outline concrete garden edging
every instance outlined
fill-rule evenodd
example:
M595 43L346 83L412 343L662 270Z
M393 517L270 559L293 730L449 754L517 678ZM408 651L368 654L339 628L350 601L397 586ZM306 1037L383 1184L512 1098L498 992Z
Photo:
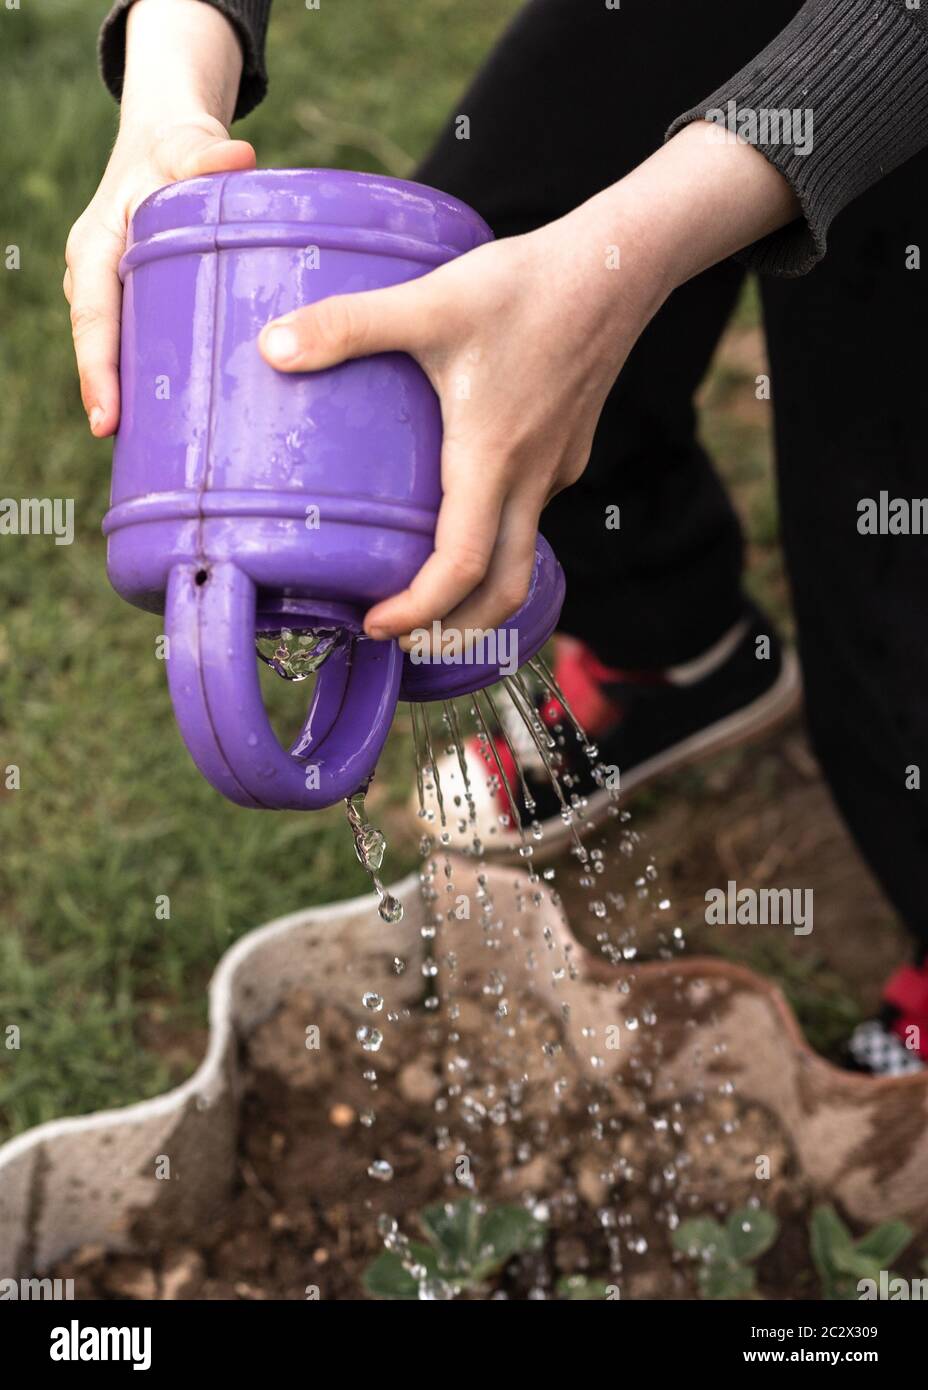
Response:
M404 922L387 930L372 909L370 895L290 914L247 933L222 955L209 986L209 1044L202 1062L186 1082L161 1096L122 1108L43 1123L0 1146L0 1276L21 1277L45 1269L79 1245L98 1244L115 1251L132 1249L130 1227L135 1215L159 1205L161 1220L189 1233L226 1198L233 1178L237 1130L238 1042L274 1010L280 1000L310 973L331 1002L356 1003L356 980L386 973L398 949L411 961L422 950L416 922L418 879L413 873L393 888L407 909ZM396 994L414 996L422 978L412 969L393 986ZM170 1159L170 1181L155 1176L159 1154Z
M295 989L312 985L324 1000L361 1013L358 986L382 988L391 1007L411 1003L421 995L422 912L417 873L390 889L405 905L404 921L388 929L375 914L370 895L297 912L250 931L222 956L209 987L209 1044L202 1063L185 1083L163 1095L128 1107L45 1123L0 1146L0 1277L39 1274L78 1246L93 1244L112 1250L132 1250L132 1222L157 1209L160 1226L186 1238L227 1199L234 1176L239 1094L239 1043ZM559 1010L569 1002L568 1038L577 1040L576 1054L588 1058L592 1048L584 1029L601 1039L607 1026L619 1025L621 1044L615 1052L599 1049L605 1070L620 1074L640 1046L640 1030L627 1029L627 1020L653 1007L662 1023L648 1043L656 1099L684 1097L708 1082L731 1078L740 1099L762 1105L777 1117L790 1139L803 1177L813 1194L840 1204L851 1218L865 1224L902 1217L918 1232L928 1227L928 1073L883 1081L844 1072L812 1052L780 990L744 967L705 957L638 965L632 971L609 967L582 949L552 906L534 907L523 901L517 917L518 937L499 938L492 965ZM480 934L456 926L457 994L479 987L488 965ZM515 870L485 870L498 911L525 877ZM556 981L547 963L566 953L573 967ZM409 963L400 977L391 968L397 953ZM156 1174L168 1158L170 1181Z

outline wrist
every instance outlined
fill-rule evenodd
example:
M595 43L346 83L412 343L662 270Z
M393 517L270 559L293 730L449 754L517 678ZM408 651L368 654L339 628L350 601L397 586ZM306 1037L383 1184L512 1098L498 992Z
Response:
M637 210L632 214L644 234L668 294L690 278L794 220L802 212L790 185L758 149L707 121L692 122L615 187L625 205Z
M587 331L600 332L606 344L612 343L621 352L621 335L616 333L617 322L628 323L634 334L640 333L674 289L667 256L655 238L648 211L634 189L626 189L622 181L578 207L547 229L557 238L564 263L570 268L568 290L573 303L586 319Z
M242 51L235 29L222 13L202 0L135 0L127 14L125 62L120 127L142 133L210 116L228 127L234 115L242 69Z
M591 290L613 320L617 306L638 316L643 326L653 316L673 290L700 272L792 221L801 211L789 184L758 150L740 140L724 139L726 133L706 122L693 122L631 173L554 224L582 251ZM604 264L613 270L612 276L601 273Z

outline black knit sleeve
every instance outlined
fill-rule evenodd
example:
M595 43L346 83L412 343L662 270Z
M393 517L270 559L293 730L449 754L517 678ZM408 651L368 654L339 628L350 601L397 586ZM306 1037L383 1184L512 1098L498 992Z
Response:
M668 139L691 121L707 118L740 132L759 148L794 188L803 216L749 248L740 257L757 271L786 275L805 274L825 253L829 225L839 211L873 184L928 144L928 3L911 9L904 0L807 0L792 22L751 62L702 103L677 118L668 131Z
M243 51L243 67L234 120L248 114L263 98L267 89L267 76L265 62L265 39L272 0L200 0L212 5L226 16L237 32ZM134 0L116 0L102 26L99 37L99 61L103 81L116 99L121 100L125 59L126 14Z

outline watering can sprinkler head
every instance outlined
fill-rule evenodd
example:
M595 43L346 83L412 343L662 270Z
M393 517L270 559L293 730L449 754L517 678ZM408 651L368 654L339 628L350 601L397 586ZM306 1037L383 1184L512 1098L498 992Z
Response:
M407 586L430 553L440 499L441 420L438 400L422 370L404 353L381 354L316 373L279 374L257 352L258 333L270 319L334 294L380 288L410 280L492 238L488 226L467 205L423 185L340 170L248 170L200 177L158 190L134 214L123 261L122 418L114 451L111 505L104 521L109 579L129 603L165 614L169 686L178 724L195 764L216 789L240 805L269 809L317 809L351 796L370 781L399 700L449 699L493 683L500 675L499 652L454 663L405 659L397 643L367 640L361 626L367 608ZM286 631L303 634L300 675L319 667L309 711L295 743L285 750L271 727L261 693L254 641ZM563 601L564 577L548 545L539 537L529 597L502 629L523 663L551 636ZM269 654L278 667L294 654Z

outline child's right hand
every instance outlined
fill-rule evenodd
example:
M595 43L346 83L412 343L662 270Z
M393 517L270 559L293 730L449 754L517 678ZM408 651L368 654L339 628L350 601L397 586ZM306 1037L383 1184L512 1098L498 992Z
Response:
M63 290L68 301L83 404L93 433L100 438L114 433L119 423L119 346L122 295L117 266L124 251L129 220L140 203L155 190L175 181L205 174L255 167L256 153L250 143L230 139L227 128L234 109L242 65L241 50L234 29L218 10L197 0L135 0L127 19L125 72L119 133L98 190L68 234Z

